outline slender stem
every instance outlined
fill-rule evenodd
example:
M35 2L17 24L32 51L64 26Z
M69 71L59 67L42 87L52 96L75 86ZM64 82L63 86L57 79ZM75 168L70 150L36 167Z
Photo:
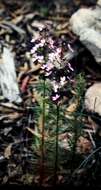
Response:
M77 121L77 116L78 115L74 114L73 129L74 134L73 139L72 150L71 165L71 172L72 174L74 170L76 165L76 152L77 142L81 128L82 122L82 115L83 109L82 109L79 115L79 121Z
M57 180L58 175L57 177L58 167L58 145L59 135L58 137L59 133L59 106L57 103L57 115L56 128L56 150L55 155L56 153L55 158L55 164L54 177L54 184L56 184Z
M78 125L79 125L76 120L76 116L73 122L73 130L74 134L73 139L72 150L71 163L71 173L72 173L75 167L75 163L76 165L75 161L76 151L76 147L78 135Z
M42 128L41 135L42 133L41 142L41 147L40 145L41 151L41 156L40 171L40 185L44 184L43 183L44 175L44 139L45 125L45 78L43 81L43 103L42 118Z

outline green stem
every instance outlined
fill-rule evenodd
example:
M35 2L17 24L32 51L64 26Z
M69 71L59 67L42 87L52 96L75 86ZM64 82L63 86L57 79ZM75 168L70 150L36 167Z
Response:
M73 173L75 167L76 161L76 150L78 135L78 131L79 125L77 121L76 115L74 116L75 118L73 122L73 134L74 132L73 141L72 147L71 154L72 152L71 159L71 168L70 166L71 170L71 173Z
M57 113L56 126L56 150L55 154L56 152L55 159L55 164L54 177L54 184L58 183L57 182L57 178L58 178L57 174L58 170L58 148L59 134L59 105L57 105Z
M44 139L45 125L45 80L44 78L43 85L43 102L42 117L42 128L41 135L42 133L41 142L41 147L40 145L41 151L41 156L40 171L40 185L44 184L43 183L44 175Z
M72 160L71 165L71 172L73 172L75 165L74 167L75 163L75 158L76 154L75 156L76 151L76 147L77 139L77 132L78 134L77 126L75 124L74 128L75 126L74 131L73 143L72 152L72 157L71 162Z

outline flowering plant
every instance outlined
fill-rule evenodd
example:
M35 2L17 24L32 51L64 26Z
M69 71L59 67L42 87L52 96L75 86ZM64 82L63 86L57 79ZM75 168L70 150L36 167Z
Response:
M40 31L40 35L38 39L32 39L32 41L31 41L33 45L32 50L31 48L32 59L34 63L35 64L39 63L41 64L41 68L43 72L45 79L47 78L51 80L50 81L52 86L52 97L51 95L52 101L57 103L61 98L62 90L68 82L72 83L73 70L74 72L73 66L72 68L70 61L69 63L66 57L66 54L68 50L73 52L74 51L71 46L70 44L67 44L62 41L62 39L56 39L50 32L45 29L44 29Z
M77 121L77 115L82 104L81 102L84 90L85 81L84 81L82 76L80 76L74 81L74 69L72 65L68 60L68 51L74 53L70 43L65 43L61 38L57 38L53 36L50 32L45 29L40 31L40 35L38 39L32 39L32 46L33 46L31 50L32 58L34 64L40 64L41 69L40 76L40 80L36 88L41 97L40 99L38 96L37 100L40 110L40 115L38 119L37 131L40 133L41 141L39 140L38 144L40 148L40 165L39 163L40 171L40 184L42 184L44 180L45 166L46 165L52 169L54 166L54 183L58 182L58 177L60 161L61 149L62 146L60 146L62 141L59 137L63 131L71 132L72 133L71 137L66 140L67 144L63 145L67 149L69 147L72 153L71 156L71 164L73 164L75 156L77 140L80 134L81 130L81 123L82 113L81 113L79 121ZM62 104L61 100L65 100L65 96L67 101L71 95L70 91L71 87L76 90L72 90L72 94L74 93L73 100L76 99L75 109L71 109L75 104L69 106L69 111L71 108L70 114L71 112L73 117L67 117L67 105ZM36 109L33 110L36 111ZM55 152L54 150L55 147Z

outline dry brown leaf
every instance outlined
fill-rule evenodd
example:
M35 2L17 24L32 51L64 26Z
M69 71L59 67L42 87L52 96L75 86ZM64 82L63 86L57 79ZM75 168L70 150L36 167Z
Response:
M65 21L63 22L67 21L67 18L65 18L61 16L62 17L58 16L57 17L55 16L49 16L48 19L54 21L61 21L59 22Z
M59 25L55 28L58 30L62 30L66 29L66 31L69 24L67 21L61 24L57 24Z
M3 178L3 184L6 184L8 180L8 176L5 175Z
M77 99L75 102L71 103L71 106L70 104L68 108L67 106L66 113L67 114L68 112L71 113L75 112L79 104L79 101Z
M38 65L33 65L32 69L27 72L28 74L34 72L38 71L41 67L41 64L36 64Z
M62 175L58 175L58 183L62 182L64 178Z
M71 93L74 95L76 95L76 92L73 90L71 90Z
M12 18L12 23L15 24L17 24L23 20L23 15L19 15L21 16L18 16L13 19Z
M86 153L90 153L92 149L92 143L90 142L91 141L86 138L81 136L81 138L80 136L77 142L77 152L85 154Z
M16 25L10 22L6 21L5 21L0 24L1 25L3 26L1 27L7 27L9 30L9 28L14 30L20 34L23 35L25 34L25 31Z
M42 138L42 135L38 133L34 130L29 127L26 127L26 129L34 135L39 138ZM47 140L47 138L45 134L44 135L44 139Z
M72 134L68 132L66 132L59 135L59 140L70 139L72 136Z
M33 34L34 32L33 33L33 29L28 23L27 25L27 29L29 32L29 33Z
M28 127L25 128L34 135L39 138L41 138L41 135L34 130Z
M15 11L15 16L22 14L24 14L25 13L24 8L25 10L25 5Z
M11 154L12 143L8 145L5 149L4 153L4 157L8 159L10 158Z
M22 93L26 92L27 88L30 78L30 76L28 75L23 79L22 84L20 90L21 88L21 92L24 92Z
M30 84L37 83L39 79L39 76L38 75L36 76L33 75L30 80L29 83Z
M32 96L38 103L42 97L41 98L41 94L36 91L33 91L33 94Z
M14 112L12 113L7 115L7 116L10 120L14 120L20 118L23 114L22 113Z
M42 29L44 28L44 26L43 22L42 22L35 20L31 23L32 28L33 27L35 27L39 29L39 28Z
M33 19L36 14L40 14L36 11L32 12L34 13L29 13L25 15L25 17L26 19L25 18L26 21L30 19Z
M54 33L58 36L61 34L67 34L68 33L68 29L65 29L57 31Z
M18 73L18 75L17 80L19 84L20 82L22 77L25 73L26 72L22 71Z
M8 119L11 123L11 121L14 122L14 120L20 118L23 114L24 113L12 112L12 114L10 110L9 109L10 112L8 112L4 110L3 114L4 112L4 114L0 116L0 120L2 120L6 119L7 120L3 122L8 122Z
M1 106L8 109L13 109L21 111L23 111L23 108L21 107L19 107L13 104L14 103L8 103L10 102L4 103L0 102L0 106Z
M19 72L23 71L26 72L28 71L28 65L25 61L24 66L19 67Z

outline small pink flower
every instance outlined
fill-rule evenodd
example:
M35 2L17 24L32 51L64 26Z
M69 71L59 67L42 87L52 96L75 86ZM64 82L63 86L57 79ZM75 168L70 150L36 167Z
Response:
M60 54L62 50L61 48L57 48L56 51L57 54Z
M48 61L47 64L46 72L47 71L51 71L49 70L53 69L53 67L54 67L52 63Z
M41 69L45 70L47 67L46 63L45 65L44 63L41 67Z
M35 45L35 46L37 50L40 46L40 43Z
M72 45L68 44L68 48L71 52L75 52L74 51L71 46Z
M50 48L54 48L54 42L51 37L50 39L49 37L48 42L49 42L49 46Z
M35 42L35 39L32 39L31 41L32 43Z
M38 61L41 62L44 60L44 56L40 55L42 56L37 56Z
M35 62L36 60L41 63L44 61L44 56L40 55L42 56L38 56L35 54L34 56L33 54L32 61Z
M35 57L32 57L32 61L35 62L37 60L37 56L33 56Z
M51 75L52 71L48 71L50 72L46 72L45 75L46 76L47 76Z
M40 47L43 47L45 44L45 39L41 39L40 43Z
M57 94L54 96L52 96L52 100L55 101L57 101L60 97L61 96Z
M31 49L31 54L34 54L36 52L37 48L36 46Z
M52 83L54 92L58 92L59 86L54 80Z
M49 53L48 58L49 56L49 60L53 62L54 60L54 58L55 54L53 53Z
M66 77L64 76L60 78L60 84L63 86L64 85L66 81Z
M69 76L68 75L67 78L70 82L71 80Z
M74 71L74 69L72 68L70 63L68 63L68 66L71 71Z
M37 50L40 46L41 48L40 44L36 44L31 50L31 54L34 54Z

